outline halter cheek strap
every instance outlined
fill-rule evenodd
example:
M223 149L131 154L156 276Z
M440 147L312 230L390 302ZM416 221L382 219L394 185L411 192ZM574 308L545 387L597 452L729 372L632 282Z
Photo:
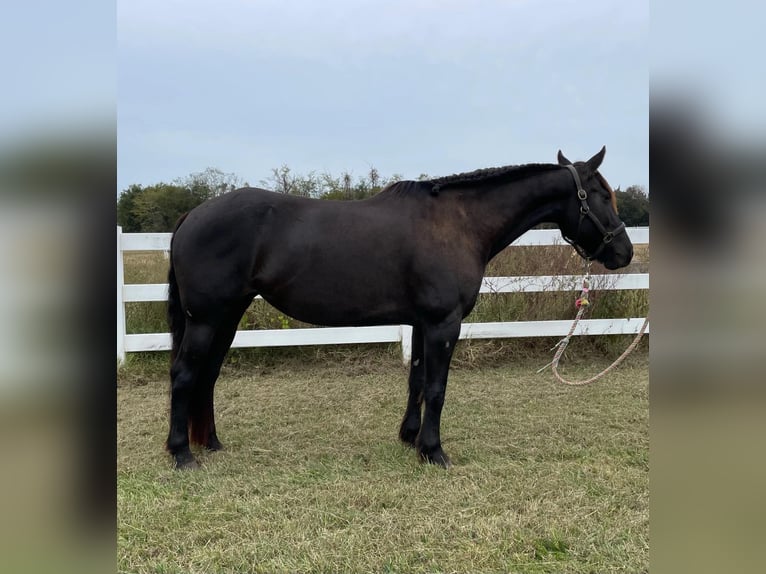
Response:
M587 202L587 194L582 185L578 174L574 166L570 164L565 166L573 176L577 189L577 195L580 202L580 216L575 238L571 239L562 234L563 239L572 246L580 256L587 260L595 259L614 238L621 233L625 232L625 223L621 221L615 229L608 231L604 226L592 212ZM596 228L602 235L602 242L594 252L590 254L578 243L581 225L586 216L590 219Z

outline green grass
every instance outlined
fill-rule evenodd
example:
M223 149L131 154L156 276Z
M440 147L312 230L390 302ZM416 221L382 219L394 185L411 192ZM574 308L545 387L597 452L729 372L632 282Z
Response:
M401 445L396 435L406 400L406 372L394 352L338 351L336 362L332 350L303 350L302 355L270 353L227 364L216 389L217 427L227 450L214 454L197 451L203 469L191 472L175 472L162 446L167 432L168 384L161 364L134 360L120 372L118 384L118 565L120 572L526 572L639 572L648 570L648 357L639 352L607 378L582 389L555 384L550 373L534 374L551 357L542 354L510 363L496 360L483 367L481 357L471 357L462 342L450 379L442 423L443 446L455 463L450 471L418 463L413 451ZM601 371L608 359L592 355L562 365L562 372L575 378Z

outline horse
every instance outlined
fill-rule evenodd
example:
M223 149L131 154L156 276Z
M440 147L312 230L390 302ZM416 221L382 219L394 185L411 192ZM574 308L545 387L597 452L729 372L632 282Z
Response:
M540 223L555 223L566 241L585 259L598 261L611 270L630 263L634 249L617 212L614 192L598 170L606 151L605 146L588 161L571 163L559 150L557 164L527 164L485 169L427 180L395 182L364 201L333 201L286 195L255 188L241 188L202 203L179 219L172 236L169 272L168 318L172 337L171 363L170 426L166 446L179 470L199 466L190 449L190 441L214 451L222 448L214 421L214 386L242 315L257 294L281 312L304 322L325 326L355 326L401 324L412 325L412 349L408 381L409 395L398 438L414 448L420 460L449 468L452 462L441 446L440 425L450 363L463 319L474 307L488 262L521 234Z

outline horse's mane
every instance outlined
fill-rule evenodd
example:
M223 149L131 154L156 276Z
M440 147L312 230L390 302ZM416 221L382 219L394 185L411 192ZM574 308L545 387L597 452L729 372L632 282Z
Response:
M473 171L416 181L406 180L390 183L379 193L388 192L400 194L426 190L435 196L446 187L455 187L492 182L500 180L514 180L541 171L552 171L561 167L554 164L524 164L478 169Z
M533 173L559 169L561 165L553 164L532 163L520 165L512 165L500 167L478 169L470 172L466 172L430 179L422 183L431 183L431 193L435 195L446 186L460 186L502 180L511 181ZM613 209L618 214L616 194L602 174L596 171L595 176L609 192Z
M544 164L532 163L534 164L512 165L500 167L478 169L470 172L461 173L435 178L427 180L439 189L449 186L457 186L501 180L512 180L526 176L533 172L548 171L561 168L554 164Z
M411 193L417 189L419 191L425 189L429 190L431 194L436 195L447 186L455 187L501 180L514 180L536 172L560 169L560 165L554 164L533 163L529 164L477 169L472 171L418 181L404 180L390 183L382 189L380 193L387 192L399 194ZM616 194L604 177L597 171L595 175L610 193L613 208L617 213L617 205Z

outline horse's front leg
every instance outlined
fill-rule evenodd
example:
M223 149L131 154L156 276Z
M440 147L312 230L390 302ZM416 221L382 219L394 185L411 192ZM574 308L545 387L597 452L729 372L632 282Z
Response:
M445 398L449 366L460 331L460 319L445 322L437 326L424 327L424 344L426 371L424 394L425 407L422 425L416 441L416 446L418 453L422 460L448 468L451 464L450 459L442 448L440 438L440 417Z
M424 344L423 333L420 327L413 325L412 338L412 347L409 378L408 382L409 392L407 407L400 428L399 435L402 442L414 447L421 424L421 410L424 393L426 368L424 354Z

